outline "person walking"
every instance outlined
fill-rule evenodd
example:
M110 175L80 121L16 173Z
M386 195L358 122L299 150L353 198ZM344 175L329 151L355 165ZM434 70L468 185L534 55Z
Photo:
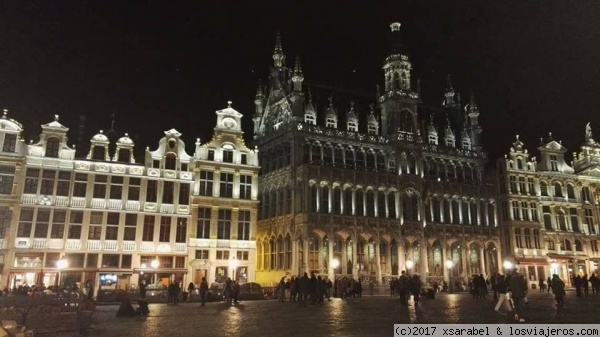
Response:
M412 278L412 282L410 284L411 289L410 290L413 296L413 300L414 302L415 308L417 308L419 301L420 294L421 288L421 281L419 275L414 274Z
M278 296L279 302L284 302L285 300L285 292L286 284L285 277L286 276L282 277L278 285Z
M233 284L233 303L236 304L237 304L239 300L240 286L238 280L235 280Z
M308 299L310 278L309 280L308 275L305 271L303 276L299 278L298 277L299 299L298 301L300 306L306 307L306 303Z
M550 276L547 278L548 290L547 288L547 293L548 293L552 290L551 281L552 283Z
M297 293L298 285L297 278L294 276L293 275L290 281L290 302L296 302Z
M507 290L508 286L507 281L504 275L501 275L499 273L496 279L496 289L498 297L498 301L496 305L494 311L498 312L503 303L506 302L506 307L507 305L508 310L510 310L510 304L509 299L507 294Z
M205 277L202 277L199 290L200 292L201 302L201 306L204 307L206 302L209 288Z
M515 316L515 320L519 322L525 322L525 319L523 317L525 303L524 300L527 294L527 282L521 274L516 271L511 277L509 281L509 286L514 307Z
M553 276L552 283L553 292L555 296L556 304L557 309L560 310L564 309L564 296L566 295L564 282L559 278L558 274L554 274Z

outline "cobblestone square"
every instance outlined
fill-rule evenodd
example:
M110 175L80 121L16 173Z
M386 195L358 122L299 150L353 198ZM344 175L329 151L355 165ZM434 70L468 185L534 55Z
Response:
M197 303L184 303L177 306L168 306L164 304L151 304L149 317L115 318L118 305L98 306L94 319L94 325L88 336L206 336L318 336L392 336L394 323L438 323L517 324L512 319L512 315L502 308L499 313L494 312L491 293L486 299L476 300L466 293L450 294L437 294L435 299L423 299L417 309L411 302L408 308L401 306L398 298L386 296L367 296L345 300L337 299L312 307L300 307L296 304L280 302L273 300L243 302L235 306L223 303L209 303L204 309ZM565 311L557 315L552 294L533 292L528 297L526 323L538 324L549 323L597 323L600 296L589 296L577 299L574 292L568 292ZM65 336L65 333L44 336Z

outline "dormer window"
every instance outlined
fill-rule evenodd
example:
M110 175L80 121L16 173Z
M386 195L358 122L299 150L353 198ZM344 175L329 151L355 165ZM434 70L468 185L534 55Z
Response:
M305 114L305 121L307 124L316 125L316 116L313 114Z
M518 170L522 170L523 168L523 163L521 158L518 158L517 161L517 168Z
M129 162L130 160L130 150L128 149L120 149L119 148L117 161L120 162Z
M329 118L327 118L326 123L326 127L330 128L334 128L336 127L336 123L335 119Z
M247 163L247 154L243 153L241 155L241 163L242 165L246 165Z
M93 151L92 159L95 160L105 160L105 148L101 146L94 146Z
M436 145L438 145L438 140L436 136L432 135L430 135L429 138L429 144Z
M188 164L186 163L181 163L181 171L188 171Z
M214 161L215 155L215 150L211 149L209 149L208 152L208 160L213 161Z
M455 144L454 145L454 140L450 138L446 138L446 145L447 147L451 147L453 148Z
M377 127L375 125L371 124L368 127L368 134L375 135L377 134Z
M45 156L48 157L57 158L59 157L60 141L59 139L55 137L51 137L46 140L46 149Z
M174 153L170 152L171 153L167 153L165 157L165 169L171 170L175 170L176 168L177 157Z
M5 134L3 145L3 152L16 152L16 145L17 135L15 134Z
M358 130L358 127L356 122L348 122L348 131L355 132L359 131Z
M556 155L551 155L549 156L550 160L550 167L551 171L558 171L558 160Z
M470 147L470 142L466 141L463 141L462 146L463 150L470 150L471 146Z
M160 161L158 160L153 160L153 166L151 167L156 168L160 168Z
M233 163L234 151L230 149L223 149L223 162L229 163Z

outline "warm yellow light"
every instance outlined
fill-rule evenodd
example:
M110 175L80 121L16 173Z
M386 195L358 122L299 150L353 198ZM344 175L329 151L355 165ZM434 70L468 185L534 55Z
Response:
M339 260L334 258L331 262L331 264L333 268L333 269L337 269L338 268L340 264Z

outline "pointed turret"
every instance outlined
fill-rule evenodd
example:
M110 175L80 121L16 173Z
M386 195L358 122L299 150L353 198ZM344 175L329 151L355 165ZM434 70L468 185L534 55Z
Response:
M482 129L478 122L478 118L480 114L478 107L476 103L475 96L473 91L471 91L470 101L468 105L466 110L469 121L469 129L471 141L472 143L473 149L478 151L481 150L480 136L482 131Z
M452 131L452 126L450 120L448 116L446 116L447 124L447 125L445 133L445 146L454 148L456 144L455 143L456 139L453 129Z
M255 103L255 113L253 117L254 127L254 136L258 133L263 115L263 111L264 107L263 106L265 98L265 96L263 93L263 89L260 79L257 86L257 90L254 103Z
M437 129L436 128L433 121L433 115L430 115L429 121L428 132L428 140L429 144L436 145L438 145L438 138L439 138Z
M456 103L455 98L455 93L451 80L450 74L448 74L446 80L446 90L444 95L445 97L443 104L443 106L448 107L455 106Z
M462 146L463 150L471 150L472 145L471 138L469 134L469 130L468 123L466 119L464 119L462 131L461 130L462 137L461 142L462 140Z
M302 84L304 79L302 70L301 65L300 57L298 56L297 55L295 62L294 70L292 79L293 83L293 87L295 92L302 92Z
M274 65L277 69L282 67L285 60L285 56L283 53L281 41L281 37L280 32L277 32L275 46L273 54Z
M312 125L316 125L316 111L313 105L312 98L312 94L309 88L308 97L309 95L308 102L305 107L304 114L304 122Z
M335 128L337 129L337 125L338 119L337 112L334 107L333 102L333 93L329 98L329 106L326 111L325 116L326 123L326 127Z
M354 101L350 101L351 106L350 109L347 114L347 131L358 132L358 118L354 108Z
M374 104L370 104L370 110L368 118L368 124L367 126L368 130L368 134L377 135L378 133L379 127L379 123L375 114L374 109Z

